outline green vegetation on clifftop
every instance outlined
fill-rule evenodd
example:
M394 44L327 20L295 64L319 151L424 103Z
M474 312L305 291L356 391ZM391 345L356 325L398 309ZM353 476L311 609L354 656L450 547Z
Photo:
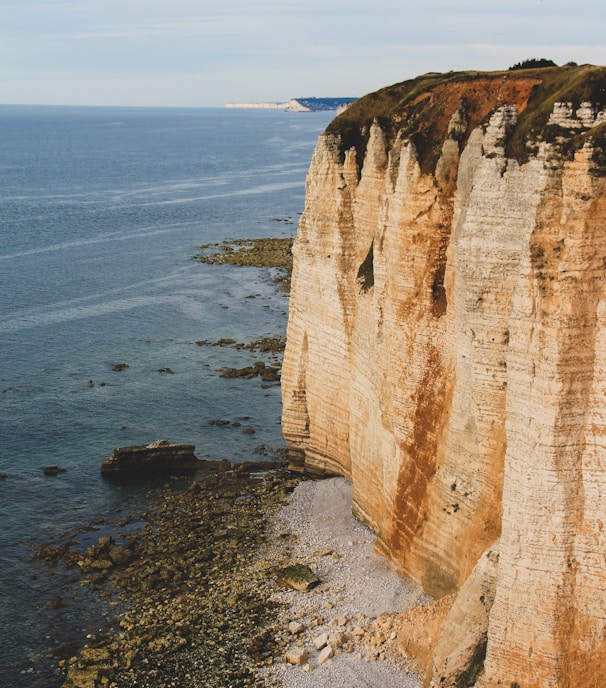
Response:
M326 132L337 137L342 154L353 146L356 150L359 168L363 163L370 127L376 119L391 144L398 133L414 143L422 170L428 173L434 171L444 141L447 137L450 118L460 108L467 122L467 128L458 141L464 146L472 130L485 123L493 111L504 104L515 104L520 115L506 146L507 155L522 162L526 160L535 142L556 136L546 125L555 102L570 102L575 108L587 100L600 109L606 105L606 67L570 64L559 67L535 67L496 72L468 72L430 73L386 87L359 99L329 124ZM605 158L603 126L576 136L573 148L578 148L591 136L596 150L595 159Z

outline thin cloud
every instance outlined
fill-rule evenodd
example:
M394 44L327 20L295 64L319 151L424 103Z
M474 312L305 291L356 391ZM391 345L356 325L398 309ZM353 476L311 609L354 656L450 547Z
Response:
M456 3L445 0L374 0L261 0L255 4L245 0L111 0L0 0L0 97L6 102L190 105L220 105L230 100L284 100L301 94L356 95L426 72L465 69L501 69L528 57L546 57L561 63L569 61L602 63L606 62L606 41L601 20L603 0L579 0L573 4L559 0L462 0Z

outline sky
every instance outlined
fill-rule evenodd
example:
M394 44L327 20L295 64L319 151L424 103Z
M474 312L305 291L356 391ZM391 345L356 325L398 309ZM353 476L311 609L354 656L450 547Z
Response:
M297 97L355 97L430 71L444 72L470 69L499 70L529 58L548 58L561 65L569 61L606 65L606 3L602 0L523 0L491 1L399 0L49 0L0 0L0 104L106 105L220 107L229 102L285 101Z

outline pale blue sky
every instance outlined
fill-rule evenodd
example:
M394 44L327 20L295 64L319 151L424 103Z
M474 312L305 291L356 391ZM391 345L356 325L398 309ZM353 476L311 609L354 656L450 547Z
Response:
M195 106L221 106L230 101L277 101L309 96L357 96L425 72L470 69L499 70L530 57L547 57L561 64L570 61L606 64L606 5L603 0L509 0L505 1L383 0L171 0L0 0L0 103Z

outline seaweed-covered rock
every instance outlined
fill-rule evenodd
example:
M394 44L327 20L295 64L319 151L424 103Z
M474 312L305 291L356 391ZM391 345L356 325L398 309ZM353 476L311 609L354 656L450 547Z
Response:
M303 592L307 591L316 585L320 582L318 578L308 566L301 564L293 564L278 571L278 583Z

